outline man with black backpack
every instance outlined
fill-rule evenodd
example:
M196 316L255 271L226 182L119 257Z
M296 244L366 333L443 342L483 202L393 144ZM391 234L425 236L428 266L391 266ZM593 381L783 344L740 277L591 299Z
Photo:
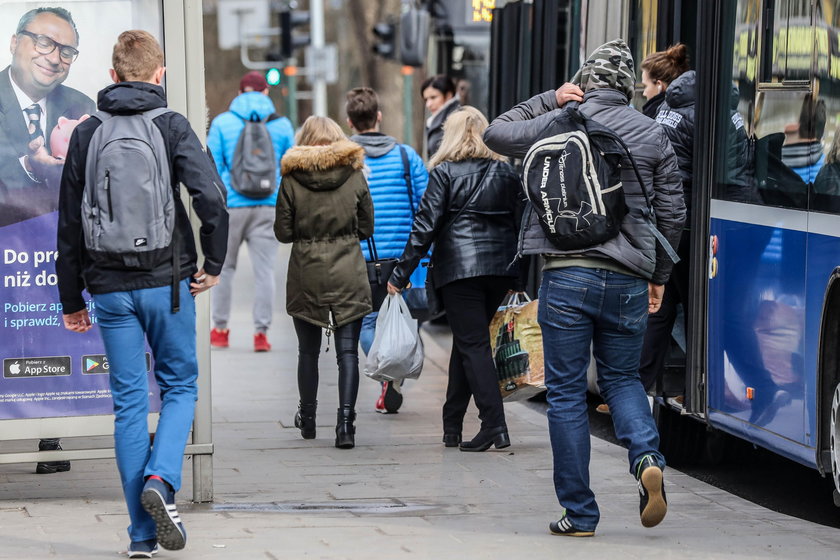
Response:
M114 440L116 459L130 518L129 558L151 558L159 546L173 551L185 547L186 534L175 504L175 494L180 487L184 450L193 420L197 392L196 321L194 296L217 284L225 256L228 224L224 186L186 118L166 107L166 95L160 84L165 73L163 51L149 32L134 30L121 33L113 52L112 85L98 93L98 111L73 131L61 181L58 223L58 257L56 268L65 328L83 334L93 324L82 291L88 289L107 355L115 419ZM145 341L152 349L155 376L161 397L160 415L152 447L148 429L149 393ZM186 187L201 225L199 235L205 262L199 269L190 218L180 199L179 185Z
M273 231L277 194L280 183L279 162L287 149L294 144L294 131L289 119L277 115L272 101L268 96L268 85L261 72L251 71L244 75L240 82L239 95L231 102L229 110L217 116L213 121L209 130L207 144L226 187L230 221L227 255L219 285L212 298L212 316L211 345L218 348L229 347L229 321L239 249L243 242L247 242L254 275L253 305L254 337L254 352L267 352L271 347L267 335L273 316L275 288L275 264L279 245Z
M662 522L667 510L662 471L666 462L659 450L658 434L638 372L648 313L658 311L686 217L681 182L674 151L664 131L654 121L629 106L636 78L632 55L622 39L604 44L593 52L569 84L534 97L496 118L485 133L485 143L496 152L524 159L523 182L528 200L519 245L519 254L539 254L545 258L539 302L539 321L543 336L549 429L554 459L555 492L566 513L549 525L552 535L593 536L601 514L589 485L590 438L586 407L586 377L591 347L598 365L598 386L610 409L617 436L627 448L631 471L638 483L641 524L650 528ZM582 101L579 107L562 107L569 101Z
M429 176L421 158L411 146L398 143L393 137L383 134L380 130L382 118L378 96L373 89L365 87L351 89L346 95L346 109L349 125L356 133L349 138L365 149L365 173L374 206L375 218L375 231L370 241L379 259L400 258L410 234L415 212L426 189ZM401 382L383 382L381 393L375 404L375 411L382 413L396 413L402 404ZM367 354L372 346L379 306L383 302L374 297L374 311L364 319L360 337L361 348ZM415 296L425 294L425 280L426 268L421 266L412 274L411 281L414 288L404 291L406 302L414 315L417 308ZM373 259L366 243L362 243L362 250L368 261Z

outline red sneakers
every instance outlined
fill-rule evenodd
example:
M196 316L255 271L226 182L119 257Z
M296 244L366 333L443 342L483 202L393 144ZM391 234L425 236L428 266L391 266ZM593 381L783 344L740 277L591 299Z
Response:
M401 393L402 380L397 382L382 382L382 391L375 405L375 411L380 413L387 414L397 413L403 401L403 397Z
M222 329L212 328L210 335L210 343L212 347L223 348L229 347L229 329Z
M270 351L271 347L270 343L268 342L266 333L256 333L254 336L254 352L265 352Z

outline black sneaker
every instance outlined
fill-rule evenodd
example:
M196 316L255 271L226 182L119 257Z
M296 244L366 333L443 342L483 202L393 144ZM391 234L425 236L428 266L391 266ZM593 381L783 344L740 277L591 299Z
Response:
M638 464L636 476L640 495L640 516L642 525L649 528L658 525L664 518L667 512L667 501L665 493L662 469L657 464L652 455L645 455Z
M134 541L130 543L127 552L128 557L133 559L142 558L152 558L152 556L158 553L159 549L155 539L149 539L151 540L139 541Z
M551 534L555 535L575 537L590 537L594 536L594 531L586 531L575 528L569 519L568 519L565 514L558 520L550 523L549 527Z
M50 474L58 472L66 472L70 470L71 466L69 461L53 461L49 462L39 462L36 466L36 474ZM59 439L42 439L39 443L39 451L62 450Z
M186 532L180 518L175 504L174 491L164 481L150 477L145 484L141 496L141 504L154 521L156 525L156 541L164 548L168 550L179 550L184 548L186 541Z

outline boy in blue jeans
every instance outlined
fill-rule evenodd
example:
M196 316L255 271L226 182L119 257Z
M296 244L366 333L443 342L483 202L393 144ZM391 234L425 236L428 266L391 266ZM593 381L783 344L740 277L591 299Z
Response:
M224 188L213 165L185 117L166 108L166 98L161 83L165 71L162 48L149 32L123 31L114 48L110 74L115 83L98 93L98 109L106 113L79 124L71 138L60 187L57 276L65 328L82 334L92 327L82 292L85 287L92 296L110 367L110 381L115 414L115 453L131 523L128 530L131 541L128 551L130 558L150 558L159 545L172 551L185 547L186 534L175 505L174 493L180 489L183 454L193 419L197 388L196 329L194 296L217 284L226 253L228 225ZM174 200L174 233L167 255L146 269L99 265L87 246L83 231L82 203L85 192L89 145L97 128L114 115L133 115L152 111L151 124L159 131L167 153L155 155L167 157ZM151 346L161 398L160 418L152 447L147 426L149 404L144 340ZM177 184L183 184L191 195L195 212L201 221L200 240L205 259L202 268L196 267L196 250L188 215L177 193Z

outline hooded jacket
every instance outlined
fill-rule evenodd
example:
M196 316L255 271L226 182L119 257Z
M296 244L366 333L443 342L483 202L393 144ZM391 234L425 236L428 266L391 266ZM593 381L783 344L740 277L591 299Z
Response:
M584 100L579 108L582 113L614 131L627 145L645 184L639 184L630 161L624 157L621 177L628 207L643 208L646 202L642 189L646 189L651 200L657 228L673 248L678 245L685 219L685 208L676 157L666 134L655 122L629 106L632 89L632 57L623 41L617 39L596 50L575 77L585 92ZM640 221L636 212L629 212L623 221L618 236L603 243L581 251L559 252L545 237L534 213L527 205L520 238L520 253L612 260L632 272L657 284L663 284L668 280L673 264L663 247L657 243L647 224ZM552 89L514 107L494 120L484 134L485 143L495 152L522 158L562 111Z
M94 294L169 286L172 281L172 264L169 258L150 271L125 270L95 266L87 254L82 232L81 211L88 147L94 132L101 122L93 117L80 123L72 134L62 177L59 201L57 274L59 293L65 315L84 309L83 288ZM167 112L155 118L153 122L161 131L166 146L175 198L176 224L181 255L180 278L185 278L197 272L197 254L190 220L178 194L179 183L184 185L192 199L192 205L201 223L199 234L204 260L202 267L206 273L215 276L220 274L227 250L228 218L225 202L225 189L210 159L184 116L175 112ZM109 86L98 93L98 109L120 115L139 113L166 106L165 91L159 86L143 82L123 82Z
M410 234L414 214L426 189L429 177L422 160L410 146L404 145L408 161L412 195L410 198L400 147L393 137L378 133L366 133L351 136L350 140L362 146L365 152L365 166L364 170L374 207L376 228L373 236L379 258L399 258ZM369 259L366 243L362 243L363 254Z
M275 106L269 97L260 92L246 92L237 96L231 103L228 111L220 114L213 121L208 132L207 145L215 161L217 170L227 189L227 200L229 208L256 206L276 206L277 191L264 199L254 199L241 194L231 186L231 167L233 163L236 146L247 120L263 120L275 113ZM276 159L278 163L276 183L280 185L280 161L285 152L294 144L294 131L290 121L285 117L277 117L269 121L266 125L272 140Z
M288 267L286 294L286 306L288 314L323 328L344 326L371 313L371 290L359 241L370 237L374 230L374 213L369 191L363 175L364 150L346 139L328 145L318 146L296 146L287 151L281 162L283 181L276 207L275 235L280 242L293 244Z
M660 107L655 119L664 129L670 140L676 156L683 184L683 192L688 215L690 215L691 198L693 177L693 159L695 124L696 78L694 70L685 72L672 81L666 91L664 103Z

